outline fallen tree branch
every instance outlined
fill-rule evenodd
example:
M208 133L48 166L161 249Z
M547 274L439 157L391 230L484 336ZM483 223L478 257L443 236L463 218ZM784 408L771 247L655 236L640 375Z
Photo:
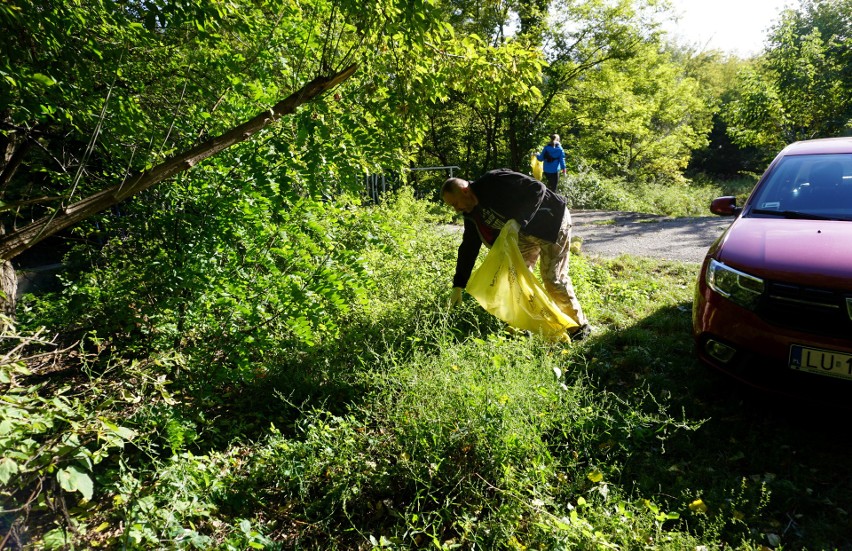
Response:
M292 113L301 105L310 101L348 79L358 67L354 64L333 75L317 77L268 110L221 135L210 139L153 167L118 185L102 190L39 219L0 238L0 260L9 260L46 238L153 186L160 182L188 169L231 146L246 140L283 116Z

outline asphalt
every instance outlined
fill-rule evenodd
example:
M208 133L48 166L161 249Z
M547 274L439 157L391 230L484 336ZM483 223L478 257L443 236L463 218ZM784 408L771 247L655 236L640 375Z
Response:
M572 210L573 237L581 239L581 253L610 259L624 254L688 262L701 263L709 247L732 222L734 218L714 216L677 218L630 212Z

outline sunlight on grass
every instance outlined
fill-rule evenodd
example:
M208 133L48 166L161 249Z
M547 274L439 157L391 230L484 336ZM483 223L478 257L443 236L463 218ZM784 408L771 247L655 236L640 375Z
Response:
M369 366L358 373L366 393L342 417L305 409L296 434L276 434L253 453L239 478L249 476L263 503L303 503L297 517L317 532L302 536L316 544L318 535L348 526L377 546L390 549L430 544L435 547L550 548L562 546L691 548L722 539L747 547L751 537L742 518L758 518L763 502L753 502L748 490L736 503L737 517L720 517L724 509L696 508L694 479L687 478L691 435L704 430L708 412L687 388L704 373L689 359L688 310L694 267L622 257L612 261L592 261L578 256L572 265L579 292L592 317L603 325L600 336L580 344L560 345L509 333L468 299L461 308L448 314L438 292L411 304L407 319L391 316L392 325L373 320L384 334L398 337L369 343ZM409 263L383 261L384 277L395 281L408 277ZM422 250L443 251L441 240ZM447 239L424 230L420 238ZM720 489L733 492L743 481L735 477L730 490Z
M694 177L693 181L656 183L650 182L636 184L602 178L591 171L581 174L570 174L560 182L560 190L567 198L569 207L575 209L623 211L679 217L690 216L709 216L709 205L713 198L725 195L734 195L742 203L756 182L756 178L746 177L729 181L709 181L703 176Z
M110 449L92 447L85 457L94 458L91 479L80 466L63 470L67 495L79 494L79 539L89 546L149 548L169 539L185 547L337 549L761 549L778 545L827 547L843 538L843 485L829 486L822 464L840 464L812 427L780 427L759 403L753 405L695 361L690 334L695 265L622 256L608 260L585 257L580 246L572 257L571 272L580 300L596 331L579 343L554 344L536 336L510 331L467 295L460 307L448 311L447 300L459 235L440 230L441 219L408 193L349 219L371 237L358 243L361 267L370 280L367 294L312 343L260 350L248 345L246 365L207 355L206 342L185 344L179 354L162 354L143 364L114 358L107 367L98 366L94 352L77 392L110 397L111 419L97 400L74 402L73 426L61 423L59 405L39 395L40 389L11 388L18 409L35 409L67 438L100 439ZM4 421L5 439L33 446L51 434L46 426ZM0 466L5 483L38 479L40 465L6 460ZM77 461L59 437L47 441L64 465ZM66 531L46 523L44 542L63 542ZM13 357L0 371L9 380L21 379ZM7 417L25 419L26 415L6 405ZM104 347L104 342L91 335L86 345Z

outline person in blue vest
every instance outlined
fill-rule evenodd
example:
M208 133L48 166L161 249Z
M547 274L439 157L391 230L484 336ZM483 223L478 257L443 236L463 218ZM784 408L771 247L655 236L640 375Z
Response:
M558 181L560 172L566 174L565 155L560 142L560 138L558 134L551 134L550 141L536 157L538 160L543 162L543 173L546 179L548 188L552 191L557 192Z
M486 173L472 183L459 178L450 178L444 182L441 191L443 201L464 216L464 232L458 253L450 303L452 307L459 303L472 271L482 244L490 248L507 221L514 218L520 225L518 244L522 256L531 270L540 257L540 273L544 287L550 297L563 312L578 322L579 326L570 336L573 341L590 335L590 327L577 298L568 272L572 223L570 213L562 196L552 191L534 177L507 169L496 169Z

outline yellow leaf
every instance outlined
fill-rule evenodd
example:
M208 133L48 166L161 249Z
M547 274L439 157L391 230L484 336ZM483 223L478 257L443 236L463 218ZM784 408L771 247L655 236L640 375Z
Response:
M591 481L595 483L601 482L603 479L603 475L600 471L596 470L593 471L589 473L588 472L587 478Z

